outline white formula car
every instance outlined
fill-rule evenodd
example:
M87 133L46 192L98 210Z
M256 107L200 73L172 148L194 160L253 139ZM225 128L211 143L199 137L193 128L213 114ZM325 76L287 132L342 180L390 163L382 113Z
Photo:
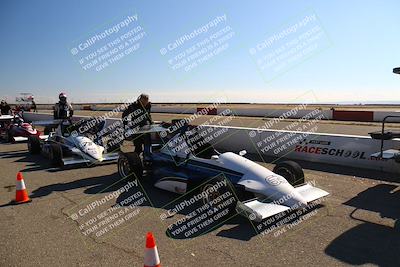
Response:
M209 203L211 207L214 200L223 194L223 190L210 194L208 189L222 180L212 178L222 175L228 181L238 198L233 207L237 212L254 220L259 221L279 213L293 209L303 208L311 202L329 195L329 193L310 184L304 184L304 175L301 167L296 162L288 161L278 163L272 171L244 157L245 150L237 154L230 152L220 153L213 148L211 144L204 142L205 138L197 133L196 128L184 127L178 132L174 132L167 135L168 129L158 126L154 126L154 132L163 132L159 135L166 138L161 139L160 148L152 152L152 158L144 168L141 157L135 153L121 153L118 163L118 170L121 177L136 178L140 179L144 175L148 179L152 179L155 187L180 194L185 194L196 189L202 193L204 204ZM157 147L157 145L153 143L153 147ZM147 133L152 132L147 129Z
M34 136L30 136L28 140L28 148L31 153L34 154L42 153L45 157L49 158L52 164L59 167L70 165L86 163L91 165L96 164L101 162L117 160L119 156L119 145L109 145L105 147L94 138L86 133L84 134L76 134L75 125L71 125L69 121L63 120L54 120L50 121L44 121L36 122L35 125L50 126L59 125L54 132L50 132L49 137L42 141L39 137ZM100 130L94 128L94 134Z

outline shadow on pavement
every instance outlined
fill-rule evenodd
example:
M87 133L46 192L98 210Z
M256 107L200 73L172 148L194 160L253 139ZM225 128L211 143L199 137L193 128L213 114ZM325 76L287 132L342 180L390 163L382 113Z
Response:
M189 208L182 209L175 214L162 219L162 214L168 214L168 211L174 209L175 205L191 198L193 194L187 193L178 201L179 195L153 187L153 180L144 178L139 181L149 201L145 202L143 206L153 207L159 209L160 223L166 228L165 232L168 237L172 239L190 239L205 235L212 231L218 230L222 227L233 226L228 229L223 229L218 232L216 236L246 241L248 241L262 232L267 229L279 229L287 224L292 223L313 211L321 208L325 206L319 204L310 208L300 216L295 217L291 216L297 212L295 211L288 212L283 216L273 222L264 224L262 228L256 228L257 223L253 223L248 219L235 212L228 214L200 229L192 230L199 224L194 224L185 228L182 232L175 232L179 228L189 221L201 218L204 212L197 212L195 216L192 213L202 205L194 205ZM133 187L119 195L115 203L124 206L130 206L123 204L124 200L128 199L134 195L141 189ZM289 217L291 218L282 225L282 220ZM200 221L204 222L210 217L205 217ZM181 218L188 218L183 222ZM190 234L185 236L185 232ZM210 210L206 209L205 212Z
M39 188L33 191L30 197L33 198L39 198L47 196L55 192L63 192L80 188L89 187L83 191L87 194L96 194L106 192L112 192L118 189L124 185L125 181L119 181L120 177L116 174L110 174L112 175L101 176L86 178L65 183L58 183L45 186Z
M355 209L350 216L352 219L360 222L360 224L344 233L331 242L329 246L325 249L325 253L345 263L354 265L373 264L380 266L400 266L400 192L400 188L394 185L386 184L380 184L362 192L343 204L354 207ZM369 221L356 214L359 210L364 210L379 213L382 218L389 218L394 220L394 227L384 225Z

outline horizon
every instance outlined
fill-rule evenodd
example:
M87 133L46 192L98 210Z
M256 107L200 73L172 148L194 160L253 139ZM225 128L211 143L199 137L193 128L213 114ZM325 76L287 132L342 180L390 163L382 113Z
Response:
M400 42L399 17L396 11L400 9L400 2L392 0L383 3L372 1L337 1L333 3L314 1L297 1L289 6L283 2L256 1L249 5L227 1L182 2L174 1L164 2L148 1L144 2L124 0L117 4L104 1L62 2L45 0L36 2L2 1L0 8L1 20L0 33L5 39L0 45L0 56L2 60L0 75L0 96L10 102L21 92L31 92L39 103L56 103L59 92L66 92L71 103L123 102L144 92L149 94L153 102L181 103L190 101L208 102L218 93L225 94L229 102L291 103L306 102L334 104L339 103L400 103L400 77L392 72L400 63L400 54L395 50Z

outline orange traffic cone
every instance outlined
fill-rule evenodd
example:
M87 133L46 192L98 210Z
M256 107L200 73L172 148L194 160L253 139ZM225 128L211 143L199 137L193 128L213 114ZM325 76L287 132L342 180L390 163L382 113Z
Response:
M25 185L22 173L20 172L19 171L17 175L16 188L16 198L14 202L16 204L20 204L28 202L32 201L31 200L28 195Z
M155 241L155 239L152 233L150 232L148 232L146 238L146 246L144 260L144 267L160 267L160 259L158 253L157 247Z

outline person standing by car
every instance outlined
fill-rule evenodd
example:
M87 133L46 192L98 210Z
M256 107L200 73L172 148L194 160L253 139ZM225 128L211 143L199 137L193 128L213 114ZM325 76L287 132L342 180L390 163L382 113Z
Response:
M31 103L31 107L32 111L33 112L37 113L37 107L36 102L32 99Z
M2 100L0 104L1 111L1 115L10 115L10 112L11 108L8 103L4 100Z
M136 101L129 105L124 111L122 115L122 118L125 129L132 131L133 135L132 134L133 141L135 148L135 152L139 154L143 152L143 157L145 161L151 161L151 139L150 134L135 134L141 127L152 124L151 111L151 103L147 94L141 94ZM144 151L142 150L144 145Z
M72 105L67 102L67 95L64 93L60 93L59 96L59 102L54 105L54 109L53 116L55 120L64 120L62 121L61 130L62 134L65 134L66 132L67 127L71 125L71 119L73 115L73 110ZM52 131L52 127L46 127L45 130L46 135L48 132Z
M60 93L59 96L59 102L55 104L54 109L54 119L70 119L73 115L73 110L72 105L67 102L67 95L64 93Z

